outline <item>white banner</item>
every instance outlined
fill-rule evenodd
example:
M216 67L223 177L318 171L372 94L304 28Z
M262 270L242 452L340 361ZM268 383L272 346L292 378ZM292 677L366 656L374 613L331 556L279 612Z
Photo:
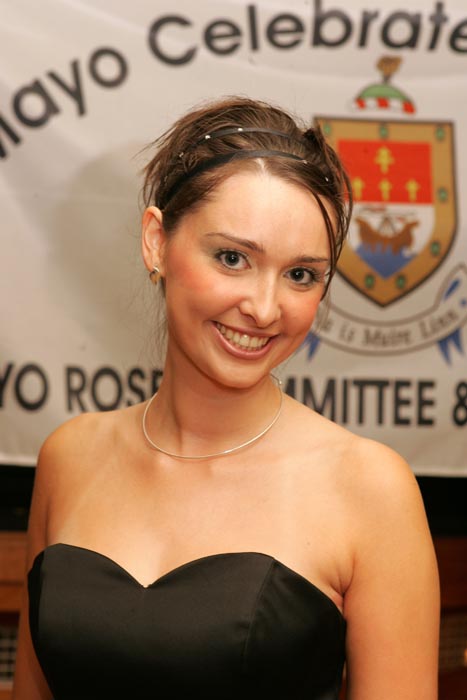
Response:
M348 166L356 202L351 232L333 284L329 311L280 373L289 394L356 432L389 444L407 459L416 474L467 475L467 235L465 217L467 193L467 111L467 8L463 0L411 0L403 11L395 0L379 0L370 12L360 0L177 1L86 0L75 2L4 0L0 2L1 25L0 142L2 246L0 368L0 459L4 464L33 465L42 440L60 423L81 411L108 410L144 400L156 389L162 373L155 349L155 313L150 285L140 259L138 190L141 184L140 170L150 155L140 150L189 108L202 100L239 93L274 102L311 121L316 120Z

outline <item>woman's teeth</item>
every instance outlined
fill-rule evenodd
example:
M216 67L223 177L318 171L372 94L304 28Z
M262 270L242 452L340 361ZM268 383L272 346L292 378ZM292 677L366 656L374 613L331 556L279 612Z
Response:
M252 350L257 350L263 347L271 339L268 337L263 337L251 336L247 334L243 334L226 327L220 323L216 323L216 326L222 335L230 341L234 345L243 349Z

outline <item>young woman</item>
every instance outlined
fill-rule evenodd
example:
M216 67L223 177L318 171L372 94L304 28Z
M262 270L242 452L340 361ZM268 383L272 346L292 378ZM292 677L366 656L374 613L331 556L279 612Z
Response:
M302 127L281 109L243 97L216 102L185 115L158 141L156 154L146 169L142 244L144 261L152 281L164 294L167 314L168 347L161 388L149 402L111 413L82 415L66 423L45 441L38 464L28 534L28 594L21 618L14 700L76 700L173 697L336 700L346 662L347 697L353 700L436 700L439 593L435 559L419 492L411 470L399 456L381 444L357 437L283 394L272 372L300 346L328 289L348 225L351 200L347 178L338 159L317 129Z

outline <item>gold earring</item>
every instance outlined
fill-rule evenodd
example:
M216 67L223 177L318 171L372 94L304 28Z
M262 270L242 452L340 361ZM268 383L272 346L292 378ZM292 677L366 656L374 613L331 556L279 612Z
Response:
M161 278L161 274L159 268L156 266L154 266L152 271L149 273L149 277L152 283L156 286Z

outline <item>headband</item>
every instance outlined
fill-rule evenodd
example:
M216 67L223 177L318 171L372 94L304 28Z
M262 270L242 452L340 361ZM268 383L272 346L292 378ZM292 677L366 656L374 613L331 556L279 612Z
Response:
M175 181L158 205L162 209L187 181L203 172L220 166L230 162L249 158L268 157L272 156L292 159L307 164L308 160L289 152L271 149L241 149L225 154L218 155L203 161L187 172L180 175ZM273 129L252 127L230 127L206 134L189 146L177 156L179 160L183 159L187 152L212 139L219 138L235 134L248 133L261 133L272 134L299 143L304 149L307 145L304 141L293 136ZM326 182L329 182L329 178L325 177Z
M229 127L206 134L192 144L183 152L179 154L179 158L183 157L187 152L195 148L201 144L209 140L235 134L236 135L244 133L262 133L276 135L291 141L294 141L303 147L307 147L303 140L291 135L274 129L259 127Z

